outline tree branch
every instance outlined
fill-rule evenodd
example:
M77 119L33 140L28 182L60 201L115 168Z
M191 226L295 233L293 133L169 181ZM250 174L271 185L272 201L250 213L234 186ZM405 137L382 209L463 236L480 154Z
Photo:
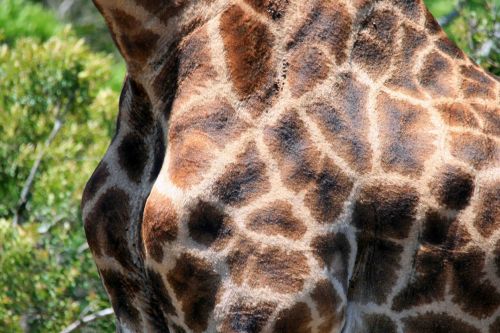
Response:
M112 308L107 308L86 316L74 322L62 330L60 333L69 333L74 331L88 324L89 323L101 318L111 315L114 313Z
M26 207L28 201L28 197L30 193L33 186L36 175L40 167L43 158L48 148L53 141L55 137L60 130L63 122L61 116L57 116L53 126L52 130L44 144L44 146L38 154L36 159L31 169L28 177L26 180L22 189L20 198L17 204L16 210L14 214L13 220L13 224L17 225L21 223L22 215Z

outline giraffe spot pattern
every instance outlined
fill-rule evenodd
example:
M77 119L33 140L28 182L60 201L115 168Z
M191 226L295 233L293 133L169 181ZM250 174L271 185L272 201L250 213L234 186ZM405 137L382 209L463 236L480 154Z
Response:
M252 304L247 304L243 299L241 301L231 306L228 314L222 325L222 332L227 333L256 333L261 332L263 328L274 311L276 304L269 302L260 302L254 305Z
M172 242L177 238L178 232L178 219L177 214L170 200L157 192L153 190L148 199L145 206L142 227L142 232L143 242L149 256L158 262L162 262L164 254L163 253L163 247L166 242Z
M86 185L82 197L82 207L84 207L87 202L93 198L98 190L105 184L107 180L110 175L106 161L101 161L94 172L89 180Z
M482 236L487 238L500 228L500 182L496 181L484 188L481 188L479 198L479 205L475 210L477 215L474 221L474 225L476 229Z
M500 331L500 317L499 317L490 325L489 329L489 333L493 333L498 332Z
M377 110L379 122L379 133L381 139L382 161L382 167L387 171L391 171L411 176L417 176L421 174L423 170L425 162L435 150L437 148L433 145L434 135L429 133L433 129L430 124L430 117L425 110L417 106L405 102L392 99L386 94L382 93L377 99Z
M221 248L229 239L232 235L233 232L230 219L223 211L214 205L208 202L200 201L190 210L187 225L191 238L197 242L206 246L211 246L213 245L217 248Z
M333 274L342 284L347 290L349 261L351 253L351 248L347 237L342 233L328 233L325 235L317 236L312 240L311 245L314 255L322 267L326 267L329 271L333 272Z
M450 165L445 165L437 176L436 176L431 185L431 190L437 197L440 203L449 208L459 210L464 208L468 205L474 190L474 180L473 176L457 167Z
M287 43L287 49L297 48L301 45L310 45L316 43L322 44L328 47L335 57L335 63L338 65L344 63L347 57L346 52L348 39L351 32L351 28L352 22L347 10L342 3L334 2L325 2L321 1L314 5L311 11L296 31L290 36L290 40Z
M278 120L274 127L266 127L264 134L264 139L267 144L280 165L281 177L286 186L295 191L300 191L315 178L315 170L317 170L317 162L320 156L318 151L315 147L303 122L295 110L291 110L290 112L286 112L284 116Z
M460 48L458 48L456 44L446 37L441 37L435 42L438 49L454 59L465 59L465 55L464 54Z
M397 279L397 272L400 268L400 261L403 247L392 240L401 240L406 238L415 219L416 209L418 202L416 190L409 186L384 184L382 185L367 185L362 188L355 202L352 220L354 225L358 230L357 234L358 252L355 264L353 281L351 281L351 291L354 298L364 303L371 302L381 304L385 302Z
M144 0L146 1L141 1L136 4L142 7L152 14L156 16L159 20L165 24L168 24L169 20L178 15L181 11L181 10L185 8L189 1L185 0L180 0L165 2L153 0Z
M441 104L436 106L437 111L440 113L441 118L447 125L452 126L457 126L469 128L479 128L479 125L469 106L465 105L461 103L451 103L449 104Z
M344 306L342 305L342 301L329 280L320 280L311 293L311 297L314 301L322 321L321 325L318 328L320 332L332 332L333 328L338 328L342 322L343 318ZM336 310L339 308L340 306L340 310Z
M146 91L142 85L128 76L124 84L120 98L119 104L119 108L123 110L122 112L126 112L128 118L127 122L131 129L131 130L140 135L150 135L154 126L154 118L150 101Z
M193 255L186 253L182 253L176 261L175 267L167 273L167 279L180 303L186 325L194 332L199 333L207 329L209 317L214 308L216 300L216 295L221 283L221 278L214 270L210 263Z
M461 320L444 313L440 313L426 312L428 313L407 317L402 319L404 326L404 332L407 333L481 333L478 329L467 323Z
M291 56L289 69L288 80L293 97L300 97L305 93L313 90L315 86L327 78L328 73L331 66L329 59L321 50L316 47L311 47L309 46L300 48Z
M220 23L220 31L227 54L226 59L230 77L236 91L241 99L249 101L254 107L250 109L257 115L262 108L259 105L266 102L273 93L273 84L274 72L271 66L272 62L272 46L274 38L266 26L255 19L250 15L246 13L237 5L233 5L226 10L221 16Z
M490 164L500 161L500 148L491 138L469 133L457 132L451 134L449 141L450 141L450 146L451 154L457 158L471 165L477 169L481 169Z
M130 208L128 195L122 190L116 187L107 190L97 201L92 211L86 217L84 222L85 232L89 246L95 256L109 255L119 261L124 267L131 268L133 264L128 247L128 237L127 233L130 221Z
M235 206L240 206L247 203L251 200L266 193L270 188L268 177L265 173L265 164L260 158L254 142L250 143L244 152L237 157L237 161L228 166L225 172L215 183L213 190L214 195L224 204Z
M245 239L240 239L227 256L227 260L230 270L233 282L240 285L245 281L250 287L257 288L267 286L275 292L284 294L289 293L297 293L302 289L309 270L306 257L300 251L285 251L281 248L276 246L262 246Z
M162 127L160 122L157 120L155 128L154 140L153 157L153 161L152 166L149 177L150 182L154 181L158 176L161 170L164 160L166 149L165 134Z
M279 20L285 15L289 0L244 0L247 2L255 9L259 12L267 15L274 20Z
M491 134L500 137L500 107L485 106L477 104L472 104L473 109L475 110L478 115L482 118L483 122L483 131L487 134Z
M422 2L411 0L396 0L392 2L409 18L416 22L418 22L418 21L423 13L423 9L421 3Z
M490 99L494 100L496 96L495 89L494 81L486 74L474 66L460 66L460 72L463 76L463 80L461 86L461 90L466 98L473 97L478 97L483 98Z
M453 79L453 68L449 61L437 52L432 52L426 56L422 68L418 76L419 84L434 97L455 97L455 92L452 85Z
M140 313L133 301L136 295L139 291L140 285L139 281L115 271L106 269L101 269L100 274L107 292L110 298L116 316L122 320L124 320L133 327L140 324L142 321Z
M363 317L363 321L364 323L362 328L361 333L397 333L397 327L393 320L389 316L381 314L364 314Z
M310 325L312 321L312 317L311 312L307 304L302 302L300 302L287 309L282 310L277 316L273 332L276 333L310 333L311 329Z
M140 183L148 158L148 149L144 137L133 132L132 132L125 135L117 150L120 165L125 171L130 179L136 183Z
M304 223L293 215L291 204L285 201L278 200L261 209L253 212L247 219L246 226L247 224L248 229L267 235L281 235L288 238L296 240L302 238L307 229Z
M346 159L353 168L360 171L368 171L371 167L371 159L372 153L367 136L369 123L367 113L367 87L359 82L351 73L340 73L337 77L332 93L331 100L323 102L319 101L307 107L307 113L312 116L322 133L331 144L332 149L343 158Z
M154 300L156 302L151 305L155 306L161 310L161 313L164 317L162 321L166 323L168 322L166 315L177 315L170 296L168 293L161 275L157 272L152 269L148 268L147 271L147 275L149 283L153 292Z

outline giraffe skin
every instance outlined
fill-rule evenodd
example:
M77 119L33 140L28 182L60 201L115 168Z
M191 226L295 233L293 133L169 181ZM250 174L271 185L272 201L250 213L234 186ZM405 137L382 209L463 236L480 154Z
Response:
M118 332L228 332L456 333L500 333L500 84L497 78L483 71L450 41L420 0L301 1L297 0L211 0L199 1L93 0L107 22L115 42L126 61L128 72L120 99L116 136L83 192L82 209L88 242L116 315Z

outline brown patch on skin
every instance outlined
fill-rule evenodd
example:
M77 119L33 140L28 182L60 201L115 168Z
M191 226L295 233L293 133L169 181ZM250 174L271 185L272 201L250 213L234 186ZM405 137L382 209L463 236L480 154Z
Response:
M187 188L196 184L203 179L202 173L208 169L213 158L216 148L216 144L203 133L192 131L188 131L178 139L169 142L171 148L169 174L171 179L174 184L182 188Z
M302 289L309 270L306 257L301 253L297 251L284 251L280 248L275 246L262 247L247 240L241 239L229 254L227 260L230 270L233 282L239 285L245 281L250 287L257 288L268 287L278 293L297 293Z
M477 214L474 221L474 225L476 229L483 237L488 238L496 231L500 229L500 181L493 182L488 187L479 189L479 206L473 211Z
M204 201L200 201L190 210L187 224L190 236L197 242L208 247L213 246L217 249L220 249L229 239L233 235L232 224L229 217L221 209L210 203Z
M130 179L136 183L140 182L144 172L144 170L148 161L148 148L143 136L133 132L132 132L124 136L117 149L118 157L120 166L124 169Z
M132 131L134 131L139 135L151 134L154 127L154 117L151 103L146 91L140 83L134 80L129 76L127 76L120 96L119 107L121 112L126 114L127 118L127 123Z
M325 235L318 236L312 240L311 244L314 255L319 262L320 266L328 268L329 271L333 272L334 276L341 282L344 288L347 288L349 261L351 253L351 248L347 237L341 233L329 233Z
M311 331L312 318L310 310L306 303L299 302L294 305L290 308L281 311L277 316L274 328L273 333L310 333Z
M438 199L439 203L444 205L449 208L459 210L463 209L468 205L474 190L474 179L472 175L465 171L457 167L450 165L445 165L431 183L431 191Z
M171 121L169 132L169 142L174 142L178 140L182 140L183 136L190 132L199 133L215 143L220 147L224 147L227 142L238 137L241 132L249 126L244 120L239 118L236 112L226 99L209 101L202 106L196 106L184 114L179 117L175 118Z
M163 259L163 247L165 243L174 241L176 239L178 232L178 219L177 214L169 198L165 197L155 190L153 190L147 200L144 210L144 214L142 226L142 234L143 242L149 256L159 263L161 263Z
M265 172L265 164L261 159L256 148L255 143L250 143L242 154L237 156L237 161L227 166L223 175L215 182L213 190L214 195L223 203L229 205L239 207L245 204L268 191L270 186L268 178Z
M104 269L99 271L107 292L109 295L116 317L126 321L129 324L133 324L139 326L142 321L140 313L133 303L134 298L139 291L140 286L140 282L113 270L108 270Z
M373 76L378 76L389 68L394 50L394 41L398 26L396 20L397 16L392 11L384 9L382 10L376 9L366 17L360 24L360 29L353 45L352 56L353 60L357 62Z
M304 200L306 207L310 209L312 216L320 223L333 223L343 210L344 204L348 197L353 186L352 181L344 174L342 170L338 167L329 159L325 159L322 164L322 167L316 176L311 189L307 193Z
M249 230L268 235L281 235L288 238L296 240L300 239L307 230L307 228L304 223L293 215L291 204L285 201L278 200L265 207L252 213L248 218L246 224Z
M314 145L307 130L305 125L295 110L291 110L283 115L275 125L266 127L264 134L264 140L269 147L274 157L280 165L280 171L282 180L286 186L297 192L304 189L315 177L315 173L318 167L317 164L320 157L319 152Z
M272 89L274 73L272 66L272 47L274 38L266 26L255 19L249 14L244 12L239 6L233 5L226 10L221 16L220 23L220 31L227 54L226 60L230 76L237 93L241 99L248 100L254 104L258 105L266 101L273 93ZM262 108L260 106L259 110L254 110L257 115Z
M411 72L411 68L407 65L414 62L418 51L422 49L426 45L427 37L425 33L417 30L410 26L403 24L403 35L401 43L401 52L397 53L394 58L395 64L394 68L395 68L393 75L386 81L386 85L393 88L417 97L422 97L422 93L416 80L415 75Z
M346 59L347 42L351 31L352 21L347 10L344 5L337 2L325 2L321 1L313 8L298 30L292 34L287 44L288 50L304 45L310 45L316 43L327 45L335 56L335 63L340 66Z
M81 207L84 208L86 203L94 197L97 192L106 182L110 174L106 162L101 161L97 167L88 181L83 192L82 199Z
M440 50L454 59L465 59L465 55L464 54L460 48L458 48L456 44L446 37L442 36L444 37L439 38L435 43L439 50Z
M223 323L221 332L226 333L256 333L260 332L267 322L276 307L276 304L269 302L261 302L254 305L246 303L243 299L237 303L231 306L227 315Z
M200 90L210 85L216 78L216 72L212 65L210 60L211 56L208 34L205 28L195 30L192 34L185 37L178 47L178 73L176 78L178 87L176 92L174 110L176 105L181 105L190 99L194 96L198 95Z
M331 64L328 57L319 49L313 46L304 46L296 51L291 57L288 77L288 81L290 85L290 89L294 97L300 97L305 93L313 90L315 86L327 78Z
M154 300L156 304L151 304L159 308L164 316L164 321L168 323L167 315L177 316L175 308L172 303L171 297L169 295L162 278L159 273L149 268L147 268L148 283L152 290L154 295Z
M419 84L434 97L454 97L456 94L455 89L453 86L453 70L452 66L448 60L435 51L426 56L425 60L418 76Z
M267 15L274 20L278 20L282 18L285 13L286 9L288 5L288 0L244 0L251 5L254 9L263 14L267 14Z
M483 122L483 128L484 132L488 134L492 134L496 136L500 136L500 107L496 106L485 106L477 104L472 104L472 106L478 115L482 118Z
M340 73L334 87L330 101L326 102L320 102L310 105L307 109L307 113L315 120L321 131L337 154L348 162L351 167L359 171L369 171L371 166L372 151L367 136L369 123L366 106L367 102L367 87L362 84L349 73Z
M500 332L500 317L496 317L498 318L490 325L489 329L489 333L495 333Z
M184 315L185 324L192 330L197 333L201 332L207 329L209 317L215 306L216 295L221 283L221 278L213 269L211 265L203 259L199 258L187 253L184 253L177 259L175 267L167 274L167 279L173 290L177 298L182 305L182 311Z
M479 333L481 331L458 318L453 317L445 313L436 313L429 312L420 315L410 316L402 319L404 326L404 332L407 333Z
M397 327L394 321L389 317L385 315L379 314L365 314L363 317L364 322L362 331L359 333L397 333Z
M447 125L452 126L456 126L474 128L478 128L479 125L474 115L468 106L460 103L453 103L449 104L441 104L436 106L436 108L439 112L442 120L444 120Z
M495 141L485 136L482 136L469 133L451 133L450 146L451 154L457 158L468 163L477 169L481 169L490 164L493 164L500 160L500 148L495 142Z
M116 8L109 11L113 24L109 26L113 31L118 42L117 44L122 54L129 64L132 64L133 67L142 67L150 57L155 48L157 42L160 36L149 30L145 29L143 25L134 17L119 9Z
M432 14L425 8L424 7L425 13L425 19L426 17L425 26L426 30L431 34L436 34L442 31L442 30L439 24Z
M114 187L107 190L97 201L93 209L85 218L84 223L87 240L90 248L95 256L99 257L105 254L115 258L120 264L126 268L133 268L132 258L128 246L128 237L127 233L130 221L130 207L129 198L126 192L118 188Z
M174 332L175 333L185 333L187 332L183 328L179 326L174 323L172 324L172 328Z
M353 278L350 286L353 297L365 303L370 301L379 304L383 304L397 280L397 272L400 267L400 261L403 247L391 239L401 240L407 238L411 227L415 221L416 209L418 202L418 196L416 190L408 186L381 184L379 185L369 185L362 188L355 203L353 213L353 223L357 230L358 252L354 268Z
M491 89L495 89L495 82L481 69L476 66L472 65L467 66L463 65L460 68L460 72L463 76L466 79L481 85L487 90ZM494 92L490 92L493 94L493 100L495 97Z
M408 0L397 0L393 1L396 6L401 9L404 14L409 18L416 22L418 21L423 13L423 9L420 1Z
M496 311L500 305L500 294L490 280L487 280L484 270L485 262L485 253L479 248L473 247L464 252L456 252L452 264L453 271L451 289L450 291L453 296L452 301L460 306L463 311L476 317L482 319L492 315Z
M157 178L160 172L163 165L166 151L166 138L160 121L156 121L154 138L153 157L153 163L150 171L149 180L150 182L154 182Z
M318 328L320 332L331 332L335 326L336 329L342 322L343 318L344 306L341 299L332 285L328 280L323 280L318 282L315 288L311 293L311 297L315 303L320 316L322 318L323 322ZM339 305L341 307L338 312Z
M494 256L494 260L496 267L496 273L499 278L500 278L500 240L498 240L495 246L493 253L495 257Z
M430 117L427 111L417 106L401 101L393 100L387 94L383 93L377 98L377 110L379 122L382 153L381 157L382 167L387 171L398 172L405 175L414 176L419 176L422 172L426 161L436 148L433 144L434 136L428 132L434 129L430 123Z

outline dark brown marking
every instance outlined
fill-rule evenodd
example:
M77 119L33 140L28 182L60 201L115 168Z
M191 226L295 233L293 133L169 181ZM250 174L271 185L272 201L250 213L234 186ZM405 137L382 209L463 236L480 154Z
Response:
M453 103L451 104L441 104L436 107L440 114L442 119L450 126L457 126L475 128L479 127L478 123L474 115L468 106L460 103Z
M243 301L240 301L236 304L231 306L228 314L223 324L222 332L227 333L256 333L261 332L262 329L266 324L269 318L274 311L276 304L268 302L261 302L255 305L247 304Z
M312 10L298 30L293 33L288 43L288 50L303 45L310 45L314 43L326 44L335 56L335 62L338 66L346 60L347 43L351 30L352 21L347 10L344 5L337 2L319 2Z
M425 8L424 7L425 13L425 19L426 17L425 26L426 30L431 34L436 34L442 31L442 30L439 24L432 14L431 15L430 11Z
M220 31L227 54L226 59L231 79L236 90L241 99L251 100L255 99L255 102L260 103L264 102L272 93L272 89L274 73L271 66L272 60L272 51L273 37L266 26L255 19L250 15L246 13L237 5L233 5L222 14L220 24Z
M490 105L486 106L477 104L472 104L472 106L478 115L482 118L483 122L483 129L485 133L494 135L500 137L500 106Z
M197 333L201 332L207 329L208 319L215 306L216 295L221 283L219 275L214 271L212 266L207 262L190 254L184 253L177 259L175 267L168 273L167 278L169 283L174 291L177 298L181 303L186 325L192 330Z
M273 332L276 333L310 333L311 329L310 325L312 321L311 311L310 310L306 303L299 302L294 305L290 308L281 311L277 316Z
M379 314L367 314L363 316L364 323L363 327L360 333L397 333L397 327L393 320L389 317L385 315Z
M422 5L420 1L410 0L395 0L394 2L397 7L399 7L406 16L416 22L418 22L418 21L423 13L423 10Z
M379 131L381 138L382 158L382 167L387 171L394 171L402 174L418 176L422 173L425 162L436 149L433 144L434 136L428 132L433 129L430 124L430 117L427 111L420 107L404 102L391 99L387 94L383 93L377 98L377 110L379 122Z
M366 106L367 100L367 87L361 83L349 73L340 73L332 91L331 101L325 102L320 102L313 104L307 108L307 113L313 117L320 129L322 133L331 143L332 148L343 158L346 159L353 168L360 171L369 171L371 164L372 151L367 136L369 123Z
M334 164L331 160L325 159L319 172L316 176L312 188L307 193L305 197L305 205L310 209L311 213L316 220L321 223L333 223L343 210L343 206L349 195L353 185L351 179L346 176L341 169Z
M176 239L178 232L178 219L177 214L169 198L166 197L153 190L148 199L145 206L142 227L142 236L145 248L147 249L149 255L156 261L161 263L163 259L163 247L166 242L171 242Z
M427 55L422 68L419 73L418 78L420 85L434 96L439 97L443 96L446 97L454 97L455 93L453 86L453 81L452 77L453 69L449 61L437 52L433 52Z
M140 182L144 172L144 169L148 160L148 149L143 136L142 136L132 132L127 134L120 143L117 149L119 161L120 165L125 171L130 179L135 182Z
M457 158L470 164L477 169L481 169L491 163L494 163L500 161L500 147L492 139L485 136L482 136L469 133L461 133L452 133L450 138L451 152Z
M162 314L165 316L164 321L168 322L166 316L171 315L175 316L177 315L170 296L165 286L165 284L160 274L154 270L147 268L148 283L152 290L154 294L154 301L158 303L152 306L156 306L161 309Z
M318 167L319 152L315 147L303 122L295 110L291 110L284 115L277 123L274 127L266 127L264 139L280 166L281 177L286 186L295 191L303 190L315 177L315 173Z
M128 237L127 233L130 221L130 207L128 195L122 190L118 188L111 188L106 191L97 201L91 212L87 215L84 222L86 235L89 246L95 256L99 256L106 254L114 258L125 267L132 268L133 263L128 245Z
M323 280L318 282L316 286L311 293L312 298L316 304L317 309L322 320L322 324L318 327L321 332L331 332L334 327L338 327L342 323L343 307L341 299L332 285L328 280Z
M474 190L474 179L472 175L465 171L457 167L449 165L446 165L434 179L431 185L431 190L437 197L440 203L449 208L459 210L464 208L468 205Z
M151 102L143 86L129 76L127 76L120 99L119 107L124 110L120 112L126 112L128 119L128 124L132 130L136 132L138 135L151 134L152 130L154 127L154 119Z
M165 135L160 121L156 122L154 138L153 158L153 162L149 177L150 182L152 182L156 179L160 172L163 164L166 150Z
M341 233L328 233L328 234L314 238L311 244L313 249L313 253L322 267L327 267L332 272L342 284L344 288L347 288L348 278L349 261L351 252L351 248L347 237Z
M463 59L466 57L465 56L461 49L457 47L457 45L448 38L443 36L436 41L436 45L440 50L454 59Z
M213 191L215 196L225 204L236 206L240 206L265 193L269 190L269 181L265 171L265 164L260 158L258 152L254 143L250 143L247 147L245 151L237 157L237 161L231 164L227 167L225 172L215 183Z
M490 325L489 329L489 333L495 333L500 332L500 317L497 317L495 321Z
M494 260L496 267L496 273L499 278L500 278L500 240L498 240L493 251L494 256Z
M261 13L266 14L274 20L278 20L282 18L285 14L288 3L289 0L246 0L251 6Z
M208 202L200 201L190 210L187 224L190 236L197 242L206 246L210 246L214 245L217 248L221 247L232 235L232 224L228 216L219 208Z
M272 203L260 210L254 212L247 218L247 225L249 229L267 235L279 235L296 240L302 238L307 229L304 223L293 215L291 203L279 200Z
M325 79L326 79L331 65L327 56L319 49L313 46L312 47L308 45L297 50L291 58L288 77L288 81L290 85L290 89L294 97L300 97L305 93L313 90L315 86Z
M83 208L88 201L92 199L100 188L106 183L107 179L110 176L106 162L101 161L87 183L84 190L82 197L82 202L81 207Z
M140 325L141 321L141 317L139 311L133 303L134 298L139 291L140 286L140 282L129 277L122 275L121 273L110 270L100 270L100 274L107 292L109 295L115 315L122 320L124 320L129 324L136 325Z
M474 210L477 214L474 221L474 225L480 234L484 237L489 237L496 231L500 229L500 181L493 182L486 187L479 190L479 202L478 207Z
M480 330L465 322L458 318L453 317L445 313L438 313L426 312L428 313L407 317L402 319L404 326L404 332L407 333L480 333Z

